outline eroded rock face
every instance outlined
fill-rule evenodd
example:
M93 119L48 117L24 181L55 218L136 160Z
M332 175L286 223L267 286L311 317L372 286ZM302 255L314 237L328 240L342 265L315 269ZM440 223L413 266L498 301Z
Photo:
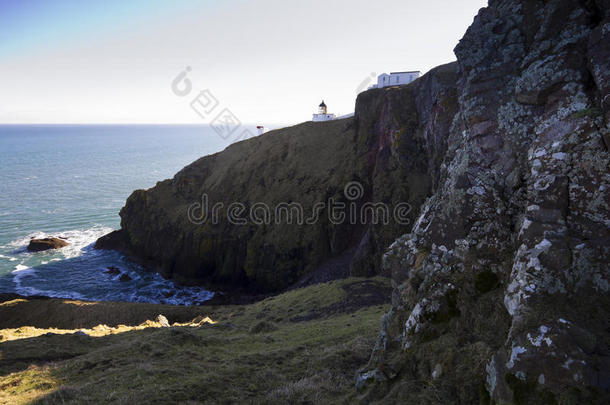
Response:
M370 276L381 272L381 255L397 236L410 231L422 205L438 181L440 164L446 150L450 129L457 112L457 63L451 63L437 67L410 85L371 90L360 94L357 100L355 113L357 134L356 140L359 153L361 164L369 164L369 174L365 180L368 201L385 204L392 209L390 221L386 223L380 221L368 224L351 265L351 274L357 276ZM404 212L398 212L401 203L406 203Z
M440 165L439 178L429 199L424 203L412 231L396 240L384 256L384 269L393 276L393 308L383 319L383 327L369 365L357 375L357 384L367 399L403 400L407 403L488 403L585 403L604 402L610 387L610 301L609 290L610 194L608 75L610 66L608 1L491 1L488 8L482 9L455 50L459 65L459 110L449 134L448 147Z

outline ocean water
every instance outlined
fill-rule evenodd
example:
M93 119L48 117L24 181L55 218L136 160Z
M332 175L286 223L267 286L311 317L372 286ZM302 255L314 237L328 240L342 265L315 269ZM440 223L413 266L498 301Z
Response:
M120 227L119 211L132 190L152 187L158 181L171 177L184 166L202 156L220 151L229 145L208 126L86 125L38 125L34 126L0 125L0 292L13 292L25 295L41 295L79 299L184 304L195 304L208 299L214 294L202 288L181 286L141 267L115 252L93 250L93 244L97 238ZM31 237L64 236L71 245L56 251L29 253L26 248ZM133 279L126 282L105 272L108 266L116 266Z

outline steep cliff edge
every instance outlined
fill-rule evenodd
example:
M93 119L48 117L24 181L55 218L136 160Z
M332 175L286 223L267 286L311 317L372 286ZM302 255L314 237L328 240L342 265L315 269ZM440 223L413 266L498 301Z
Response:
M134 191L121 211L121 230L100 239L97 247L119 249L141 260L164 275L181 281L211 283L220 288L246 287L250 290L281 290L312 273L333 258L341 274L372 275L379 273L382 253L396 237L410 230L418 209L429 195L438 175L439 157L443 155L452 118L457 110L456 63L436 68L411 85L367 91L357 98L355 118L319 123L309 122L275 131L230 146L222 152L202 158L180 171L173 179L160 182L152 189ZM383 204L386 209L387 219L364 209L366 202Z
M455 50L459 66L459 111L449 133L438 180L431 196L423 205L412 231L396 240L384 256L384 270L391 273L394 287L391 310L382 320L382 330L368 366L357 374L357 385L366 401L413 403L544 403L607 403L610 384L610 299L609 290L610 236L610 170L608 144L610 109L610 1L543 1L491 0L487 8L482 9Z

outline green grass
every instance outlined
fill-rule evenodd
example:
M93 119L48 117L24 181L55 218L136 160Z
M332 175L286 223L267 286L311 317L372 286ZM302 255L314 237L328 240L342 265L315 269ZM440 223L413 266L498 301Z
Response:
M381 315L389 309L389 281L383 278L367 279L352 278L309 287L285 293L248 306L173 307L155 306L153 311L173 312L174 319L191 314L194 309L200 316L210 316L217 324L184 322L163 328L151 318L146 324L97 328L97 337L73 335L74 329L65 329L58 335L42 336L49 328L23 327L19 336L11 329L0 329L5 341L0 344L0 403L119 403L349 403L355 400L354 377L356 370L367 362L378 332ZM12 304L6 312L20 312L20 306L35 306L61 305L61 300L28 300ZM146 313L151 310L147 304L115 304L117 310L115 324L122 325L120 305L129 306L128 317L137 317L137 308ZM81 308L71 304L63 305L65 319L72 319L70 312ZM94 313L96 307L104 302L84 306ZM382 301L374 300L373 295L386 294ZM85 330L93 334L94 328Z

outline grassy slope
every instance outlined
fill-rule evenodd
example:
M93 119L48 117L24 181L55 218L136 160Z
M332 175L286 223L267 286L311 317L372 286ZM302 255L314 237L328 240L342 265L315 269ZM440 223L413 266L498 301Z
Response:
M0 303L0 366L0 403L187 403L346 403L354 400L354 372L367 361L378 330L381 315L388 309L390 287L387 279L356 279L352 278L292 291L246 306L175 307L141 304L99 303L88 304L59 300L16 300ZM153 320L159 312L165 314L173 325L165 328ZM189 322L184 319L198 315L208 316L218 323L197 322L202 318ZM15 329L18 316L28 313L27 323ZM93 326L96 316L113 326ZM73 334L82 326L89 336ZM149 321L137 326L143 317ZM59 325L62 329L49 329Z
M326 211L318 212L320 219L310 226L301 226L273 215L277 204L297 203L302 206L304 218L312 217L314 204L327 202L329 198L344 201L343 189L350 181L367 177L362 158L354 147L354 119L344 119L318 123L308 122L277 130L231 145L221 152L203 157L182 169L172 180L166 180L147 190L137 190L130 196L121 212L121 226L131 251L136 256L149 261L167 276L186 282L203 280L219 284L224 289L242 283L253 284L267 291L281 291L296 282L322 262L341 253L358 242L362 231L347 223L331 224ZM267 205L272 216L264 227L250 222L246 225L234 226L227 221L227 207L233 203L242 203L249 207L256 203ZM189 220L188 207L200 202L206 194L210 213L215 204L223 204L216 224L209 217L207 222L198 225ZM250 217L247 210L240 218Z

